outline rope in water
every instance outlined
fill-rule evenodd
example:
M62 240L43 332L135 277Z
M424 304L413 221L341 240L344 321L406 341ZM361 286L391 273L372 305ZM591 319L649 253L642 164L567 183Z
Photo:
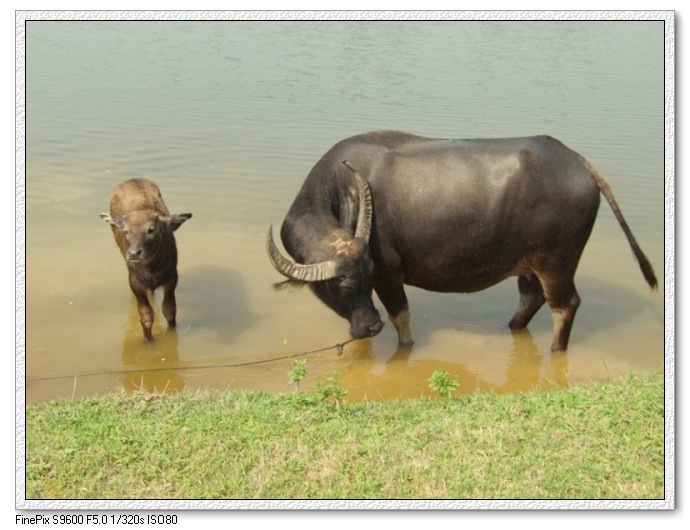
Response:
M86 372L77 374L54 376L42 378L27 379L27 382L43 382L81 377L86 377L104 375L119 375L131 373L149 373L167 371L201 370L206 369L244 367L274 362L291 359L335 349L338 356L342 355L344 346L356 339L350 339L344 342L336 344L332 346L295 353L267 359L237 363L224 363L204 365L165 367L142 369L144 368L125 370L104 371Z

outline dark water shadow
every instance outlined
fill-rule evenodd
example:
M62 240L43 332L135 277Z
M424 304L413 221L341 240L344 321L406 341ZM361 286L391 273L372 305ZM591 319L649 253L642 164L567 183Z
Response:
M184 320L178 324L178 332L185 334L210 331L220 343L229 344L236 340L239 335L259 322L259 317L250 310L244 282L239 273L228 268L211 265L188 268L180 280L179 297L183 301Z

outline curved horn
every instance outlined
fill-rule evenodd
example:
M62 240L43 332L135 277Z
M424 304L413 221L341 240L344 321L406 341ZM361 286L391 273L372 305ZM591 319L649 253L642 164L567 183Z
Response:
M328 261L314 264L304 265L295 263L283 256L278 249L274 242L272 232L272 224L269 228L266 238L267 251L272 264L277 271L288 278L295 280L306 282L323 281L335 278L337 265L335 261Z
M354 238L361 238L368 243L372 226L372 219L373 207L370 187L368 183L351 164L347 159L342 163L352 171L358 188L359 196L359 208L358 219Z

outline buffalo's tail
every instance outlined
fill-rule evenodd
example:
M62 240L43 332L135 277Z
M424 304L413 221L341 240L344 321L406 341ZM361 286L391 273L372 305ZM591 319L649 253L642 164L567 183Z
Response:
M625 219L615 198L609 184L597 170L583 158L581 157L584 164L594 178L602 194L603 194L626 236L633 252L638 262L645 279L652 289L657 288L658 283L652 266L648 259L641 249Z

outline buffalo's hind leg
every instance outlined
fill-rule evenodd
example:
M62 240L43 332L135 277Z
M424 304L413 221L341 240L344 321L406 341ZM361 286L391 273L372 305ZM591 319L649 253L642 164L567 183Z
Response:
M525 328L539 309L543 306L546 300L541 283L535 274L531 274L518 277L518 287L520 296L519 305L517 310L509 323L509 326L512 330Z
M551 348L552 352L565 351L567 348L572 327L577 310L580 304L580 297L576 291L572 276L566 279L560 278L554 281L545 281L544 285L545 297L551 311L554 325L554 334Z

